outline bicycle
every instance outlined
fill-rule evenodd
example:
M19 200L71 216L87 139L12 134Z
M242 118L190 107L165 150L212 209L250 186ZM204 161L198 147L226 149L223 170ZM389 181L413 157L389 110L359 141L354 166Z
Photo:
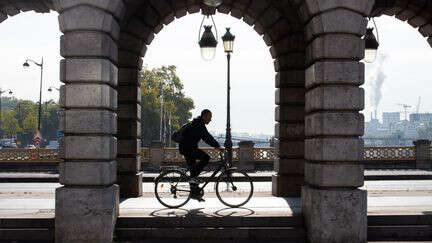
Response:
M238 171L236 167L231 167L221 151L220 156L219 165L210 177L206 177L203 185L198 187L200 193L203 195L205 187L216 177L215 189L217 198L226 206L234 208L243 206L251 199L254 189L252 179L244 172ZM187 169L180 167L176 167L163 170L159 176L155 178L155 194L158 201L167 208L178 208L183 206L191 199L190 180ZM215 176L220 172L219 176Z

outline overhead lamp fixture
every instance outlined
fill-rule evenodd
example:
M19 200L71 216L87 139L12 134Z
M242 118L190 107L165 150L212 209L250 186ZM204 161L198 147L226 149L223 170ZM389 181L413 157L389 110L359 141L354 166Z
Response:
M204 16L200 27L198 41L201 51L201 55L204 60L209 61L214 59L216 51L217 41L218 36L216 26L213 17L210 15L206 15L208 16ZM211 20L213 25L204 25L204 31L201 36L201 32L202 30L204 21L206 18ZM214 26L216 37L213 33L212 28Z
M378 39L378 41L373 32L374 28L372 27L368 27L366 31L366 33L364 37L365 47L365 52L364 61L368 63L372 63L376 60L378 48L379 46L379 36L377 27L375 22L373 18L372 19L373 24L374 24Z
M222 4L222 0L206 0L202 1L208 6L213 7L217 7Z

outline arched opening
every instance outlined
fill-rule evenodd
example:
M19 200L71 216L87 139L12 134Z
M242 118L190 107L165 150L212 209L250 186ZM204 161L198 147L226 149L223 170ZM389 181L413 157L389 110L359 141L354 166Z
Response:
M413 141L421 138L417 132L426 126L427 113L423 115L426 120L420 123L418 112L431 110L427 98L427 89L419 89L428 86L427 75L427 60L432 54L430 47L431 33L429 20L432 7L427 1L411 2L403 1L389 5L378 0L370 17L375 17L380 32L381 44L379 50L379 58L375 64L366 65L367 84L368 91L366 103L368 107L365 112L365 116L370 122L366 124L365 139L365 146L413 146ZM400 43L407 43L404 47L400 48ZM420 34L413 34L416 29ZM410 71L414 66L417 71ZM410 116L414 119L412 122Z
M208 62L201 59L197 39L199 25L203 16L199 14L192 14L181 18L165 26L163 30L156 35L143 60L143 65L149 68L158 67L165 65L175 65L179 76L185 88L184 92L194 100L195 107L192 111L192 117L196 117L202 109L211 108L214 116L207 129L215 135L224 138L226 119L226 108L227 62L220 36L224 34L226 27L230 27L236 37L231 62L232 95L231 100L231 121L234 138L244 137L246 141L248 133L255 136L259 134L274 135L274 74L273 61L267 47L254 30L243 22L227 15L218 14L214 16L219 33L219 43L217 47L215 59ZM181 34L175 32L182 30ZM242 137L239 133L245 133Z
M301 19L298 15L298 7L287 2L247 1L235 1L230 3L226 2L217 8L217 13L224 13L240 19L252 26L259 35L263 35L264 42L270 47L271 56L274 60L274 69L276 73L275 118L276 122L275 131L277 140L275 144L276 155L275 166L276 173L273 177L273 195L282 196L299 196L301 185L303 185L304 143L304 83L305 55L305 44ZM130 5L126 12L126 16L120 33L119 50L119 107L118 111L119 127L118 134L122 134L118 141L119 180L120 188L124 185L134 185L134 192L126 193L127 187L123 186L124 192L123 196L138 196L140 190L137 184L143 174L136 169L122 169L122 164L139 164L136 155L140 153L135 149L139 141L134 128L128 133L124 132L126 128L139 126L139 116L129 116L122 111L130 111L134 114L141 109L136 99L132 101L128 98L128 94L121 90L137 90L138 70L142 65L141 57L145 57L148 47L155 37L164 27L175 19L182 17L189 13L195 13L201 11L216 11L205 6L199 1L184 2L180 1L149 1L149 2Z
M58 13L42 14L28 11L6 19L0 24L0 31L3 35L1 42L3 58L1 62L3 80L0 88L4 91L11 90L11 94L2 91L3 100L1 109L4 113L2 117L6 125L4 135L15 140L18 147L23 148L33 145L33 138L39 129L41 136L41 147L45 147L58 148L57 133L59 129L59 101L57 88L60 86L58 61L60 57L60 48L59 43L60 33L57 20ZM43 74L41 78L41 67L31 61L27 62L29 66L24 69L23 64L28 59L33 60L41 65L43 59ZM35 28L29 25L29 21L35 26L43 26L43 28ZM49 87L53 87L49 93ZM39 100L42 101L39 107Z

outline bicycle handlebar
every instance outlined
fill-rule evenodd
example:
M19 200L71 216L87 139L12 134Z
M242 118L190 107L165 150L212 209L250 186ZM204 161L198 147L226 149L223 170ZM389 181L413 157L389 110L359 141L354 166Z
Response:
M224 153L224 151L219 151L219 155L221 159L223 159Z

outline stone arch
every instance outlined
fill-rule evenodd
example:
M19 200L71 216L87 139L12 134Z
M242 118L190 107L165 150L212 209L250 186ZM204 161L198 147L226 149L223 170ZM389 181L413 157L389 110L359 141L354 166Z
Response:
M0 2L0 23L7 19L9 17L14 16L22 12L30 11L34 11L38 13L47 13L52 10L56 9L54 4L52 0L38 1L27 1L12 0L8 1L4 1Z
M298 177L303 184L303 166L305 185L302 190L302 205L309 242L366 242L366 210L367 202L366 193L358 188L363 185L363 168L359 163L363 146L360 137L363 133L363 117L359 112L363 107L363 91L359 87L364 81L364 65L358 61L363 58L364 47L361 40L366 24L365 17L371 13L375 0L327 0L293 0L271 1L271 7L261 7L270 1L239 0L226 0L217 10L244 20L263 36L275 60L276 81L278 107L275 112L277 123L275 130L281 141L277 148L280 160L276 167L278 174L273 182L298 187ZM149 43L165 24L188 13L198 12L202 7L199 0L129 0L124 2L120 0L54 0L53 5L60 14L61 29L64 33L61 39L61 55L65 58L61 63L61 79L65 84L61 89L61 105L65 110L61 115L61 126L66 135L61 150L61 182L64 186L56 190L56 238L57 242L80 241L111 242L118 213L117 159L117 152L128 156L118 158L125 168L126 184L140 179L137 158L139 145L137 141L139 114L138 70L140 66L140 57L145 54L144 44ZM18 5L25 2L8 0L6 11L2 6L0 19L19 11ZM303 41L299 46L292 45L289 38L298 32ZM51 2L34 0L23 8L38 9L33 5ZM140 32L136 35L127 31L134 23ZM292 61L299 57L304 59L300 64ZM115 136L122 133L118 143ZM301 171L289 174L284 171ZM422 26L426 35L428 27ZM122 125L117 128L117 118ZM82 21L91 17L92 21Z
M401 21L406 22L414 28L418 30L421 35L427 39L428 43L432 46L432 2L425 0L412 1L406 0L396 0L392 1L376 0L374 6L368 17L378 17L383 15L394 16Z
M269 48L270 54L274 60L274 68L276 73L275 82L276 87L275 102L277 106L275 112L275 132L278 139L275 145L278 157L275 162L275 169L277 174L273 176L273 195L282 196L300 196L300 190L304 180L303 172L304 166L304 77L306 53L306 44L304 40L304 24L299 15L299 4L295 1L259 1L241 0L225 1L216 9L212 9L205 6L198 0L186 1L164 0L151 0L146 2L140 1L129 1L126 7L126 14L121 26L119 41L119 60L118 139L118 158L119 168L118 175L121 195L127 197L141 195L140 181L142 176L139 170L139 138L140 116L138 72L142 64L142 58L157 33L161 31L165 25L188 14L197 13L201 10L205 13L213 13L217 12L227 14L242 20L253 28L263 39Z

